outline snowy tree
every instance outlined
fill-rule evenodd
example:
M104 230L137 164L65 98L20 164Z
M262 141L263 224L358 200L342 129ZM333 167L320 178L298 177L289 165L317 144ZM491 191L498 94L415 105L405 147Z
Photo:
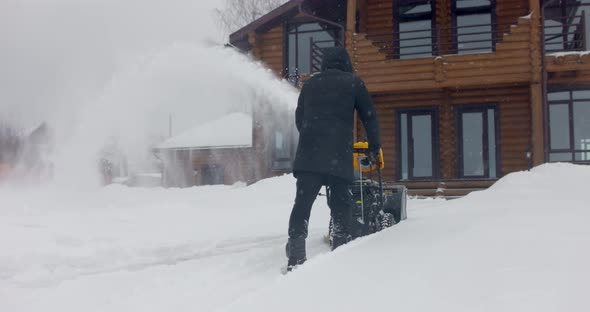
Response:
M286 2L286 0L225 0L225 4L223 9L216 9L215 12L216 17L219 24L226 33L231 33L252 22Z

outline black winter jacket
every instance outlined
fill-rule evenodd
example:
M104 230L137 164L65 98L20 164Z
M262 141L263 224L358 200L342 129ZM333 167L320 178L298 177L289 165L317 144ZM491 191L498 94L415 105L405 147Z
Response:
M378 151L380 147L380 133L378 119L370 96L362 80L353 74L350 60L345 48L329 48L324 50L324 56L322 64L322 72L312 77L304 83L298 101L296 112L296 126L300 133L298 146L294 163L294 173L296 177L298 172L311 172L334 176L353 181L353 135L354 111L356 110L365 128L369 142L369 150Z

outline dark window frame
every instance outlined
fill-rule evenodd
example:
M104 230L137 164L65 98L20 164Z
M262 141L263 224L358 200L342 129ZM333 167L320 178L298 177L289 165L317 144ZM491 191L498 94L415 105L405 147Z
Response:
M299 60L299 34L304 34L308 33L321 32L321 30L298 31L298 29L301 25L310 24L318 24L322 27L329 28L322 30L330 33L334 39L335 46L342 46L341 39L340 29L332 25L327 24L308 18L295 18L283 24L283 65L283 78L288 80L293 78L292 82L296 85L298 85L302 74L298 72L294 73L290 73L289 50L289 36L295 33L295 59L298 64ZM312 52L310 48L310 59ZM306 73L302 75L308 74Z
M546 112L547 119L546 124L546 160L551 163L551 154L563 154L570 153L572 157L572 160L566 162L581 164L590 164L590 161L576 161L576 153L586 153L590 150L581 150L575 148L575 135L574 112L574 102L590 102L590 98L574 99L573 92L580 91L590 91L590 85L583 85L585 86L567 87L569 86L554 87L549 90L546 95L546 99L547 103ZM568 108L568 112L569 148L565 149L551 149L551 122L550 109L551 105L563 105L566 104ZM562 92L568 92L570 98L563 100L549 100L549 93L560 93ZM557 161L561 163L566 161Z
M439 106L430 106L428 107L413 107L396 109L396 130L397 132L396 139L398 143L396 151L398 156L396 165L397 169L397 177L398 181L437 181L440 177L441 167L439 153L440 144L439 127ZM414 153L410 138L412 134L411 119L412 116L419 116L422 115L431 115L431 135L432 141L431 145L432 151L432 176L426 177L414 177L412 167L414 162L413 157ZM403 160L401 141L402 134L401 127L401 114L407 114L408 120L406 127L408 150L408 179L403 179L402 158Z
M457 107L455 115L455 120L456 134L455 132L456 154L457 164L455 169L457 178L463 180L480 180L485 179L496 180L501 177L501 152L500 119L500 106L496 103L480 103L478 104L464 105ZM463 152L463 136L462 113L478 112L483 113L483 143L483 150L484 156L483 160L484 164L484 174L481 176L465 176L463 169L464 165ZM490 177L489 162L489 139L488 110L494 109L494 133L496 145L496 153L495 157L496 163L496 177Z
M437 22L436 16L437 0L392 0L393 3L392 8L392 12L394 23L393 43L393 47L394 59L401 59L401 41L399 40L400 30L400 22L402 18L400 17L399 6L404 5L423 2L430 2L431 8L430 16L431 26L431 33L432 39L431 43L432 47L432 52L430 57L437 56L439 53L438 49ZM419 16L417 15L414 19L406 20L407 21L415 21L424 20L419 17L428 15L423 13ZM414 59L424 58L427 56L419 56Z
M459 42L458 25L457 21L459 16L465 16L477 14L487 13L487 6L483 7L467 8L457 8L457 0L451 2L452 26L452 30L453 35L452 39L453 43L451 50L451 53L456 54L461 54L458 46ZM496 52L496 45L498 36L497 31L497 27L496 0L490 0L490 7L489 11L491 15L491 39L492 49L491 53ZM486 53L484 52L475 52L478 53Z

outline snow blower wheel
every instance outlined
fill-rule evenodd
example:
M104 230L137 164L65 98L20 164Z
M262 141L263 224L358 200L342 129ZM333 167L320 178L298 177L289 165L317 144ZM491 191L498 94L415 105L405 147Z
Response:
M371 162L368 156L368 142L359 142L354 144L353 155L353 164L355 171L355 179L350 186L351 191L354 203L349 231L353 239L364 236L369 235L390 227L406 219L406 200L407 192L405 186L395 185L384 185L382 175L382 170L384 167L382 150L376 162ZM329 230L325 240L331 244L334 233L334 220L330 217ZM328 203L330 206L330 191L328 187L326 190Z

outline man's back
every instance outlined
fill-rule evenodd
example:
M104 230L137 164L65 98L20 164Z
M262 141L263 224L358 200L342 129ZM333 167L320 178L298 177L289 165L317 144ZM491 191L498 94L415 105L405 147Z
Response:
M296 122L300 135L298 150L294 166L294 172L303 171L331 175L349 180L353 179L352 168L352 156L354 113L356 109L367 130L370 144L374 147L379 145L379 126L371 99L363 82L352 73L352 67L345 49L341 48L325 49L322 67L322 72L312 77L304 84L299 99L296 114Z

